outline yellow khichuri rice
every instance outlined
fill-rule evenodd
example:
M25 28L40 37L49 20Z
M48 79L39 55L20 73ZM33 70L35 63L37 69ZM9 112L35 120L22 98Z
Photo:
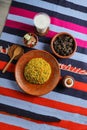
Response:
M44 84L49 78L51 74L51 67L49 63L42 58L34 58L30 60L27 64L24 69L24 73L25 79L31 83L36 84Z

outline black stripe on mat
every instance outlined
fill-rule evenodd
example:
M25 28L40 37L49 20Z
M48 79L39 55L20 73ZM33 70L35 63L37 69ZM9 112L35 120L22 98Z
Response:
M63 70L61 70L61 74L62 76L69 75L73 76L75 79L76 80L80 82L82 82L87 83L87 75L83 75L75 73L69 71Z
M59 63L67 65L67 66L71 64L73 68L74 67L81 68L83 70L87 70L87 63L82 63L84 62L74 60L69 58L70 59L66 58L68 59L63 59L59 58L61 59L57 58L56 58L59 62Z
M0 104L0 110L8 113L13 115L17 115L23 117L30 118L36 120L38 120L46 122L51 122L58 121L56 122L60 121L61 121L61 120L55 117L51 116L38 114L33 112L21 109L7 105L3 104ZM48 112L48 114L49 114L49 113Z
M60 5L64 7L70 8L75 10L87 13L87 7L86 7L72 3L73 2L69 2L65 0L43 0L41 1L45 1L53 4Z
M3 75L2 70L0 70L0 77L2 78L9 79L15 81L15 77L14 72L10 72L6 71Z
M83 54L86 54L87 56L87 48L81 47L78 46L77 48L77 52L79 52Z

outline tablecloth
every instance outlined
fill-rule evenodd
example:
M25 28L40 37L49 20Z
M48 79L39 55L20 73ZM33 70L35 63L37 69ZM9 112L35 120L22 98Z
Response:
M0 100L1 104L0 109L1 109L0 120L1 121L0 128L1 130L6 129L6 130L11 129L20 130L24 129L35 130L61 130L65 129L74 130L76 129L81 130L87 130L87 1L77 0L13 0L8 14L4 29L0 38L0 94L1 92ZM12 62L6 73L2 74L2 70L8 62L10 58L7 54L8 49L11 45L15 44L19 45L23 47L25 53L31 50L37 49L40 50L44 50L50 52L53 56L53 54L50 48L50 42L53 36L60 32L67 32L74 36L76 40L77 44L77 50L74 55L70 58L66 59L61 59L54 56L58 61L60 65L61 73L61 78L66 75L74 76L75 81L75 85L71 88L62 88L61 84L59 83L54 90L45 95L37 97L28 95L21 90L17 84L15 78L14 74L15 66L17 61L15 60ZM34 28L33 17L39 12L43 12L47 13L50 17L51 21L49 32L44 36L39 36L39 40L37 45L33 48L29 48L24 45L23 40L23 36L28 32L34 32ZM53 118L59 119L56 121L48 121L48 117Z

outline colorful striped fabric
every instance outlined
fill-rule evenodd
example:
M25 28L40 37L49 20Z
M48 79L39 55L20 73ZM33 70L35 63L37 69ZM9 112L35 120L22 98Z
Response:
M0 100L1 104L0 108L1 110L0 119L1 123L0 126L0 130L8 129L17 130L26 130L24 129L31 130L75 130L75 129L82 130L87 130L87 0L82 1L80 0L13 0L11 5L7 19L2 34L0 38L0 94L1 92ZM66 75L72 75L75 79L75 84L73 88L67 89L68 88L63 89L60 83L54 90L47 94L42 96L38 97L31 96L26 94L20 89L15 80L14 71L16 61L13 61L5 74L2 73L2 70L9 60L9 58L7 54L9 46L14 45L12 44L17 44L23 47L25 52L32 50L26 47L23 42L23 36L28 32L34 32L34 26L33 19L36 13L43 12L48 14L51 18L51 22L50 29L47 35L43 37L39 36L39 41L37 45L32 49L36 49L48 51L52 54L50 47L50 41L52 37L56 34L60 32L67 32L73 35L77 42L78 47L76 53L71 58L67 59L56 59L59 61L61 70L61 78ZM47 120L50 119L50 121Z

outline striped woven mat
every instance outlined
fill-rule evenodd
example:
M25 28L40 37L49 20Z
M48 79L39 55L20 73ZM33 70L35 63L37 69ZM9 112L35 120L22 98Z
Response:
M17 130L27 129L30 130L60 130L65 129L74 130L78 129L79 130L87 130L87 0L82 1L80 0L13 0L11 5L5 25L2 34L0 38L0 91L1 95L0 98L1 106L0 105L1 112L0 119L1 123L0 126L0 130L6 129ZM52 54L50 47L50 41L54 35L60 32L67 32L74 36L77 42L78 47L76 52L71 58L67 59L57 59L60 64L61 72L61 77L68 75L72 75L75 79L75 84L73 88L67 89L62 89L59 83L54 90L47 94L42 96L36 97L28 95L21 91L15 80L14 71L15 65L17 61L13 61L5 74L2 73L2 70L9 60L9 56L7 55L8 49L11 45L16 44L22 46L25 52L28 52L30 49L24 45L23 40L23 36L28 32L34 32L33 17L39 12L45 12L50 16L51 20L50 29L47 35L43 37L39 36L39 41L37 45L32 49L36 49L48 51Z

